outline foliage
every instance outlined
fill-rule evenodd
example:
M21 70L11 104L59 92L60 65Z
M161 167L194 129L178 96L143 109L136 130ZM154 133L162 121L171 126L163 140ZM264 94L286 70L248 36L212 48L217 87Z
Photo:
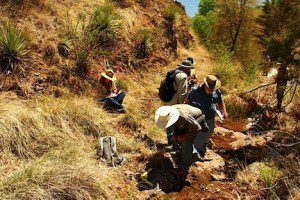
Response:
M255 2L251 0L241 0L243 1L232 0L227 1L221 0L206 0L200 2L198 14L193 19L193 27L198 35L215 54L216 60L215 70L225 84L234 84L238 76L248 82L254 82L258 74L262 57L261 55L262 47L256 37L261 34L262 27L256 22L261 12L254 6L256 6ZM242 69L238 67L242 65Z
M198 6L198 11L199 15L201 15L205 16L210 12L214 10L215 10L216 6L217 8L217 4L216 0L201 0Z
M76 56L76 70L79 74L84 75L88 74L89 70L90 62L90 54L88 49L84 48L80 49L79 49L75 52Z
M165 19L169 22L174 23L176 20L180 15L180 9L176 6L173 5L169 6L164 10L162 14L164 19Z
M154 36L152 32L150 30L146 29L140 29L136 34L134 38L135 38L136 43L134 51L135 57L138 58L142 59L146 57L147 57L153 48Z
M29 53L29 49L28 38L23 30L20 30L14 27L13 25L9 24L5 24L0 30L0 59L1 71L5 71L7 70L14 71L19 64L26 60L26 56L27 57Z
M242 71L242 70L239 66L239 64L234 62L232 58L233 54L226 50L226 47L220 45L217 47L215 47L214 54L217 55L216 60L214 66L214 72L217 77L221 80L223 86L227 89L231 89L235 87L240 81L239 77Z
M85 199L89 200L96 199L100 196L108 198L109 194L106 189L106 186L99 183L104 179L96 172L99 170L106 171L105 167L99 167L92 158L93 158L93 149L86 148L83 142L78 142L74 144L65 141L63 142L68 144L58 149L53 151L38 159L32 161L27 164L22 164L21 168L11 170L9 174L3 176L0 183L0 189L1 191L0 198L5 199L32 199L33 196L36 199Z
M95 42L100 46L111 45L114 43L120 34L122 18L120 16L116 11L114 5L110 3L106 2L105 3L105 4L95 9L92 19L89 26L90 31L92 32L96 40Z
M248 115L249 112L247 104L240 98L236 96L233 95L229 97L231 98L225 100L226 102L227 111L230 117L230 118L237 119L244 119L249 116Z
M276 189L277 191L278 187L274 187L274 186L280 177L282 177L283 174L282 171L281 171L274 166L265 166L265 167L261 169L261 174L262 178L264 181L267 187L272 189L267 193L267 199L278 199L277 195L276 194Z
M213 25L217 22L215 22L216 20L215 13L211 12L212 13L209 13L205 16L197 14L195 16L193 20L193 27L196 32L199 36L202 36L199 38L206 42L208 42L208 37L209 39L213 32Z
M283 1L281 0L272 0L271 2L267 0L262 8L263 14L260 18L260 24L265 27L264 30L264 37L261 37L262 44L266 47L268 56L269 55L272 60L276 60L280 58L288 62L294 62L295 60L293 53L296 47L295 44L299 40L300 34L300 26L299 28L300 20L300 11L299 13L300 1L288 0Z

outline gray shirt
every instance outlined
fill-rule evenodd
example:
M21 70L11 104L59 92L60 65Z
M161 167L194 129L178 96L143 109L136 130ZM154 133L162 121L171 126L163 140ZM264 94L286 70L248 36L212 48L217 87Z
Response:
M178 120L173 126L175 135L188 134L196 135L197 134L202 130L201 126L197 121L198 118L203 117L202 111L199 109L189 105L185 104L176 104L178 105L173 105L173 107L177 108L180 114L180 116Z

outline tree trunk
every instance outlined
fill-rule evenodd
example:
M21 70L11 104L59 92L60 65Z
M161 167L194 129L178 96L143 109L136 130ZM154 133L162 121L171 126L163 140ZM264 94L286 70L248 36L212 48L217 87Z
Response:
M240 33L240 31L244 21L244 15L246 8L246 7L248 0L241 0L240 3L241 4L240 7L240 14L238 22L236 27L236 31L232 42L231 52L233 52L235 49L236 44L238 39L238 37Z

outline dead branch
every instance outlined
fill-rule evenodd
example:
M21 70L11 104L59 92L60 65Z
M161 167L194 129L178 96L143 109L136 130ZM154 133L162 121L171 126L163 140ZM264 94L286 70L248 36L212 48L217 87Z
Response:
M239 96L243 96L249 93L251 93L255 91L269 86L272 85L276 84L276 82L272 82L274 83L269 83L258 87L251 90L250 91L239 94Z

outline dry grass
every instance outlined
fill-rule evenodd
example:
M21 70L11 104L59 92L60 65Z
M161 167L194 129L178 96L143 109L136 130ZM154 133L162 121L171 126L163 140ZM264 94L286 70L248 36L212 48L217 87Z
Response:
M102 184L101 183L106 182L107 176L101 176L101 173L107 173L109 168L97 164L93 157L93 149L89 148L86 148L84 142L79 141L74 144L64 144L61 148L54 150L38 159L22 165L5 175L5 170L1 169L0 172L4 175L0 180L0 190L1 192L0 197L6 199L104 199L112 196L109 192L108 185Z
M146 150L142 142L136 141L134 137L129 137L125 132L118 132L115 127L118 126L118 119L123 116L110 115L101 109L93 98L69 96L64 98L39 97L35 99L26 101L1 99L0 108L1 112L0 119L0 161L1 165L0 170L0 198L15 199L56 199L98 199L117 198L119 195L116 188L123 184L121 178L118 184L114 185L115 181L115 174L119 175L123 173L124 168L115 171L111 171L106 167L102 166L96 158L96 154L98 146L98 137L106 135L112 135L116 137L118 141L118 150L122 153L126 153L145 152ZM130 190L134 191L134 185Z

